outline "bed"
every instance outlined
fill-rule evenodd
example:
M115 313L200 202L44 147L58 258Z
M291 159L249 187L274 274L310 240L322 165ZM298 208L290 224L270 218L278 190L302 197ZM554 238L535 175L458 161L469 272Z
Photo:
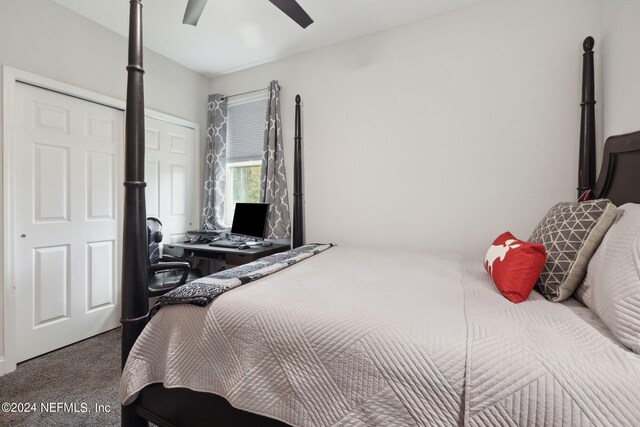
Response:
M391 255L348 247L323 247L318 253L223 294L207 305L179 304L160 308L149 322L145 287L144 180L144 140L139 1L131 1L130 59L127 116L127 152L123 284L123 375L120 388L123 426L142 426L149 420L160 426L232 425L251 426L464 425L640 425L640 357L619 342L598 317L574 299L555 305L534 292L524 304L512 304L500 295L482 267L482 260L457 256L440 257L413 251ZM615 204L640 203L640 132L607 139L601 174L595 182L595 124L593 92L593 41L585 40L579 192L590 191L593 197L609 197ZM294 190L294 245L302 244L301 219L300 98L296 101L296 148Z
M385 256L376 251L338 246L279 272L222 295L206 308L185 304L160 309L133 348L125 369L121 392L122 399L136 399L138 391L151 384L164 383L164 388L185 388L224 397L233 407L297 425L504 425L507 419L518 425L637 425L640 421L640 358L617 342L602 322L576 300L554 305L535 292L525 305L513 305L497 292L478 259L444 258L414 251ZM211 425L222 425L214 413L209 413ZM194 425L192 419L174 425ZM359 265L356 270L344 258Z

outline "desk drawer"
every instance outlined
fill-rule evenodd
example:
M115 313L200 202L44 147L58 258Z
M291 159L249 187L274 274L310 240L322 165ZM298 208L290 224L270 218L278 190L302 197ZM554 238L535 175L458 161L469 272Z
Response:
M171 245L165 244L162 249L163 254L182 258L183 257L185 256L185 251L183 248L177 247Z
M231 267L232 266L238 266L246 264L253 261L257 259L255 255L251 254L226 254L226 264Z
M290 249L290 246L278 246L274 247L269 247L257 253L230 253L226 254L226 262L229 267L243 265L269 255L282 252Z

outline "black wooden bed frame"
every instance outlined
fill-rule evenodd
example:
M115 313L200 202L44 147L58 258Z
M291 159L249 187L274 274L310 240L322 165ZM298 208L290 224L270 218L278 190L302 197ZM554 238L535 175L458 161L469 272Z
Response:
M130 0L130 16L127 100L126 107L125 194L123 242L122 305L122 363L123 367L135 341L148 321L148 293L146 285L148 275L144 164L144 102L143 89L141 0ZM606 143L600 176L596 183L595 154L595 119L593 38L588 37L584 43L578 194L591 198L607 197L617 204L629 202L640 203L640 158L640 132L608 138ZM144 388L133 403L122 407L121 423L124 427L147 426L150 421L162 427L181 426L233 426L254 427L287 426L282 422L234 408L223 398L214 394L198 392L182 388L166 389L159 383ZM300 107L301 97L296 95L295 122L293 225L293 248L303 244L302 164Z

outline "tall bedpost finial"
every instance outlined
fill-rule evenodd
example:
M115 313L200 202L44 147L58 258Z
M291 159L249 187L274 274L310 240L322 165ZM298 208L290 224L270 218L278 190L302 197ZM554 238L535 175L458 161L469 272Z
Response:
M584 52L592 52L595 44L595 41L593 37L590 36L584 39L583 46Z
M125 182L123 235L121 303L122 345L121 354L123 367L134 343L147 322L148 310L148 269L145 191L144 172L145 139L144 111L142 17L142 7L141 0L130 0L129 45L127 72L127 92L125 126ZM137 427L148 426L147 422L136 414L133 405L122 406L121 423L123 427Z
M586 192L593 189L596 177L595 164L595 103L594 53L593 49L595 42L593 38L589 36L584 40L583 45L584 52L583 59L582 94L581 111L579 169L578 186L578 197L580 197Z
M295 127L294 150L294 179L293 202L293 221L292 244L292 248L296 248L304 244L303 210L302 174L301 121L301 116L300 107L301 99L300 95L296 95L295 100Z

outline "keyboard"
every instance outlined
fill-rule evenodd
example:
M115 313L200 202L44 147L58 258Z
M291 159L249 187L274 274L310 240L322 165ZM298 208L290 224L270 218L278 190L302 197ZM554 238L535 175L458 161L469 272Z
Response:
M235 241L227 240L218 240L210 243L209 242L209 246L215 247L232 248L237 248L242 245L246 243L244 242Z

